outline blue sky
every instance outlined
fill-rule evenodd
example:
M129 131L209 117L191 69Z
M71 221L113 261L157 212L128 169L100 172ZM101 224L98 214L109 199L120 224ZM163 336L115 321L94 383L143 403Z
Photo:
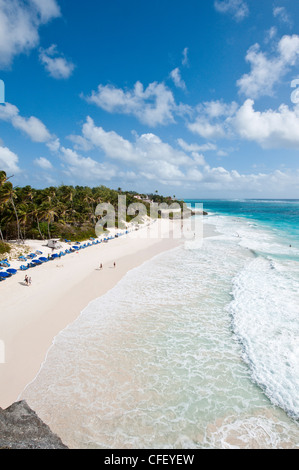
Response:
M0 105L0 167L13 177L14 185L40 187L63 184L96 186L103 184L111 187L148 193L157 190L162 194L188 198L299 197L299 91L299 30L299 15L298 0L187 0L153 0L149 2L114 0L109 2L90 0L0 0L0 77L5 83L5 104Z

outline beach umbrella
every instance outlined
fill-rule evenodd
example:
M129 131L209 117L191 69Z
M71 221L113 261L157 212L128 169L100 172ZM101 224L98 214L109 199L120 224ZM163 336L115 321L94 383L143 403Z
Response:
M6 278L11 277L11 274L10 274L6 272L1 273L3 272L0 273L0 278Z
M42 252L38 250L34 253L39 254L40 254L41 256Z
M49 260L46 258L42 257L38 259L40 260L39 261L43 262L47 262Z
M53 253L52 258L57 258L60 256L58 254L54 254Z
M13 275L17 273L17 270L13 269L8 269L7 271L8 273Z

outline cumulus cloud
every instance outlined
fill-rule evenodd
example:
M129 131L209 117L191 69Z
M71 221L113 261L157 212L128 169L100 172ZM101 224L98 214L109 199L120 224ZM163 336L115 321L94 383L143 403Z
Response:
M200 187L208 191L219 191L222 195L224 191L231 194L236 193L247 194L251 196L260 194L263 195L267 195L268 197L288 194L294 195L298 193L299 185L299 170L294 171L286 170L284 171L278 170L268 173L258 173L242 174L235 170L229 171L222 167L217 168L206 168Z
M11 123L15 128L20 130L27 134L33 142L37 142L44 143L49 141L53 138L50 133L44 124L37 118L33 116L26 118L20 115L19 109L15 106L11 104L7 103L0 107L0 119Z
M226 137L227 133L225 126L225 122L217 123L211 123L207 117L201 116L203 117L197 117L195 121L187 125L190 131L201 136L206 139L218 139Z
M122 114L133 115L139 119L143 123L153 127L159 124L164 125L174 122L174 113L178 110L172 92L162 83L153 82L146 89L138 80L132 90L124 91L111 85L99 85L97 91L92 91L92 95L86 98L89 103L95 104L101 108L111 113L113 112Z
M69 176L78 178L79 177L82 182L82 180L93 181L97 180L102 181L108 181L117 175L116 168L110 165L104 164L106 163L101 163L89 157L84 157L79 154L75 151L69 148L61 147L61 157L64 164L64 172Z
M241 138L257 142L264 148L295 148L299 149L299 108L295 106L293 110L283 104L276 110L270 109L262 112L254 110L254 100L248 99L238 110L232 122L237 132Z
M51 152L56 153L59 151L60 147L60 140L57 138L53 136L53 137L50 141L46 143L47 146Z
M135 141L131 142L121 136L113 131L106 131L101 127L97 127L92 119L88 117L86 122L83 126L82 133L85 139L90 142L95 146L101 148L109 158L118 160L124 162L134 163L138 165L147 166L150 161L156 161L159 165L163 162L167 162L178 165L187 165L191 163L191 159L183 152L174 148L160 139L157 135L150 133L135 136Z
M119 165L128 167L128 171L122 174L132 174L137 175L141 179L153 180L157 178L165 183L167 181L172 183L184 179L184 173L183 168L190 168L195 165L196 167L195 159L202 164L204 160L198 155L188 155L180 149L175 148L161 140L157 135L150 133L139 135L135 134L131 142L114 131L106 131L101 127L96 126L92 119L88 117L82 129L82 135L81 146L91 146L102 151L105 157ZM85 143L82 142L84 138Z
M0 146L0 168L5 171L9 174L16 174L20 172L21 171L18 165L19 160L17 155L8 148L6 147Z
M293 35L291 36L287 35L281 38L276 47L275 54L269 58L265 53L260 50L259 44L254 45L247 51L246 60L250 65L251 69L250 73L243 75L237 82L240 92L250 98L257 98L266 95L270 96L273 95L273 88L292 67L298 64L299 56L299 35Z
M215 8L218 12L223 13L231 14L236 21L241 21L246 17L247 17L249 13L249 9L247 3L243 0L216 0L214 3Z
M82 128L82 134L80 140L81 147L92 148L105 160L100 162L92 158L84 157L74 150L61 147L60 151L66 174L82 180L94 181L95 179L110 180L117 177L127 181L132 179L136 183L144 184L146 180L158 182L168 187L173 186L210 191L226 191L231 194L242 192L248 194L248 187L251 195L265 194L265 190L270 194L286 193L289 188L292 194L299 190L299 172L283 171L278 170L270 173L243 174L235 170L228 170L223 167L212 167L208 164L202 151L209 150L218 150L214 144L199 145L195 143L189 144L182 139L178 139L176 148L165 142L158 136L152 133L139 135L135 134L131 141L126 139L114 131L106 131L101 127L97 126L89 116ZM248 99L230 118L231 132L235 132L235 136L254 141L265 147L273 145L289 144L291 135L284 136L285 129L280 129L282 135L278 135L278 130L284 117L274 125L270 119L262 113L254 112L253 105ZM248 121L252 121L252 127L248 126ZM275 113L283 113L282 108ZM295 126L293 130L295 139ZM298 141L293 141L296 146ZM260 131L263 125L264 131ZM272 131L269 130L272 125Z
M68 79L72 74L75 68L74 64L63 57L58 51L56 45L52 45L46 49L40 48L40 52L39 57L41 62L45 67L45 68L53 78L58 79Z
M238 107L237 103L233 102L228 104L218 100L219 101L212 101L204 103L196 107L197 116L193 122L188 122L187 126L191 132L199 135L204 138L213 140L221 138L228 137L231 132L229 122Z
M53 166L49 160L44 157L40 157L40 158L34 160L34 163L42 169L45 170L50 170L54 167Z
M56 0L30 0L26 3L19 0L0 0L0 67L3 68L10 66L15 56L19 54L28 52L39 45L39 29L41 25L46 23L55 18L59 17L61 13Z
M251 141L255 142L263 148L294 148L299 149L299 105L295 105L291 108L284 104L280 105L277 110L269 109L261 111L255 110L255 104L253 99L248 99L239 107L235 102L228 104L217 102L213 102L205 103L197 108L199 114L193 122L186 123L189 130L202 137L208 139L234 138ZM190 145L186 144L182 139L178 139L178 144L186 151L207 151L202 146Z

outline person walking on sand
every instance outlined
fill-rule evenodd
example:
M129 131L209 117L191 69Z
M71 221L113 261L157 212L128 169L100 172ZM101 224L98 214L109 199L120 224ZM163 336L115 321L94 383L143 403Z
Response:
M25 275L25 279L24 280L27 286L29 285L29 280L27 275Z
M104 269L103 268L102 262L100 265L100 270Z
M115 267L113 268L116 268L116 264L115 261L113 266Z

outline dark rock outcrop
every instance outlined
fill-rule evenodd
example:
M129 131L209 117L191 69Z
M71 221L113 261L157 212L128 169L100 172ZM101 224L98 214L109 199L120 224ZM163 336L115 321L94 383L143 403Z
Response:
M192 215L202 215L206 216L209 215L207 212L203 211L197 211L199 210L193 211L192 209L191 214Z
M14 403L14 404L5 410L0 409L0 449L67 449L58 436L52 433L52 432L48 426L42 422L35 412L31 409L25 401Z

